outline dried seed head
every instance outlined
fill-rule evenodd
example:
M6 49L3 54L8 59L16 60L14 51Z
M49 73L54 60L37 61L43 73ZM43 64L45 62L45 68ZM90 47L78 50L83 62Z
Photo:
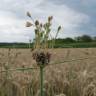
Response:
M48 19L49 23L51 20L52 22L53 16L49 16Z
M40 27L42 27L43 26L41 22Z
M32 23L27 21L26 23L26 27L31 27L33 24Z
M30 17L31 17L31 16L30 12L27 12L27 16Z
M39 25L39 21L37 19L35 22L36 27L37 26Z
M46 29L50 27L52 25L48 22L44 24L44 28Z
M59 26L58 29L59 32L61 30L61 26Z

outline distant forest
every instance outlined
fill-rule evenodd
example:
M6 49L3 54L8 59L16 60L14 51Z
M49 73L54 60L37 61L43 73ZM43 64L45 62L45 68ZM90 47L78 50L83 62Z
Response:
M56 39L57 44L58 43L71 43L80 42L78 43L82 42L80 43L87 42L95 42L96 40L96 36L92 37L88 35L81 35L83 36L79 36L74 38L69 37L61 39L62 38Z
M55 48L71 48L69 47L76 48L81 48L92 47L96 47L96 36L93 37L88 35L83 35L81 36L75 37L73 38L69 37L63 38L59 38L55 40ZM1 41L0 46L0 48L30 48L28 47L32 48L33 44L33 42L29 43L7 43L3 42L3 44ZM49 44L51 41L53 40L49 40Z

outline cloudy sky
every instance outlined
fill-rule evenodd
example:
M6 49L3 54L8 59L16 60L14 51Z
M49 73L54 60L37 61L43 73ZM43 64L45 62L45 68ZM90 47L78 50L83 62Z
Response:
M96 14L96 0L0 0L0 42L28 42L29 40L34 38L34 32L32 31L32 27L30 28L26 28L24 23L30 19L26 16L26 12L29 11L32 13L32 17L35 19L39 19L43 22L46 21L47 17L51 15L54 17L53 24L54 25L53 28L54 33L53 36L55 33L55 28L59 25L61 25L63 27L58 37L67 37L71 36L72 37L84 34L93 35L91 36L96 36L96 18L95 20Z

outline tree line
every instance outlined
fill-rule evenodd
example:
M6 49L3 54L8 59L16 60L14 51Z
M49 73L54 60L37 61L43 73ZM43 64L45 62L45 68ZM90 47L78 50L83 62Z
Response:
M88 35L81 35L83 36L78 36L73 38L69 37L64 38L62 39L60 38L56 39L56 43L76 43L80 42L78 43L91 42L95 42L96 40L96 36L93 37Z

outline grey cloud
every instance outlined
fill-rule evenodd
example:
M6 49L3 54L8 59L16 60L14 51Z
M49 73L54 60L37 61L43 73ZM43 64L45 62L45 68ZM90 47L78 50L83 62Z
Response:
M25 28L25 23L28 19L26 15L26 11L30 11L32 13L32 17L35 19L39 19L44 22L46 20L47 16L52 15L54 16L53 24L55 27L53 27L53 31L54 30L56 26L60 25L64 26L64 34L63 32L58 36L62 37L71 36L75 36L81 34L85 31L88 31L89 33L87 26L91 24L90 32L93 29L91 28L96 29L92 27L95 26L94 17L93 19L91 18L96 16L94 14L96 8L91 6L94 3L95 6L95 1L93 0L91 0L92 1L90 7L86 2L87 0L82 0L82 1L84 5L81 4L80 0L36 0L38 1L30 0L0 0L0 36L3 35L0 38L0 42L3 41L7 41L11 42L13 41L28 42L30 38L34 39L34 33L32 29L33 28ZM91 12L91 9L95 9L93 10ZM90 0L88 0L88 2L90 2Z

